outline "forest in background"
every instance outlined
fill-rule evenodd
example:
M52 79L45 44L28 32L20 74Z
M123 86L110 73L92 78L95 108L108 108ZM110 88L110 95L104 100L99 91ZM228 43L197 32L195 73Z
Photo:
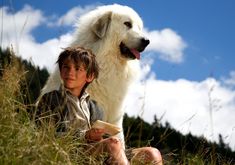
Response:
M184 135L177 131L168 123L161 123L158 116L153 116L154 122L150 124L138 117L129 116L125 114L123 123L126 145L130 147L153 146L158 148L161 152L163 156L165 164L220 164L235 164L235 152L226 144L225 144L221 135L219 135L219 143L211 142L207 141L204 137L197 137L192 135L191 133ZM0 108L1 113L8 112L5 105L6 103L4 99L6 98L7 92L2 92L8 89L4 86L10 84L5 84L7 79L14 78L8 82L13 84L13 81L20 81L18 82L17 90L11 93L11 95L16 95L16 97L9 96L17 106L14 106L10 112L15 114L14 117L21 114L21 110L24 109L27 113L33 110L33 106L39 94L49 75L49 74L46 68L41 69L30 62L15 56L13 52L9 49L4 50L0 49L0 78L1 84L0 88L2 97L0 97L1 109ZM7 157L9 150L4 144L9 142L8 140L16 144L18 139L10 133L8 138L6 134L0 134L0 164L17 164L18 159L22 159L21 154L16 148L17 152L13 152L14 162L8 161ZM24 120L17 123L19 127L25 126L25 122L30 124L30 121L24 112ZM0 125L2 131L4 128L7 116L0 118ZM25 145L24 150L29 150L32 155L36 154L33 150L26 148L34 145ZM16 70L11 73L7 76L7 71L16 66ZM29 158L31 159L23 160L29 163L36 157ZM56 160L55 164L57 164L58 155L54 155L57 158L53 158L52 154L52 160ZM45 157L41 156L41 159L49 159L44 155ZM52 149L47 152L53 152ZM72 156L68 154L69 159ZM17 76L19 76L19 80L17 80ZM26 144L29 141L25 141Z

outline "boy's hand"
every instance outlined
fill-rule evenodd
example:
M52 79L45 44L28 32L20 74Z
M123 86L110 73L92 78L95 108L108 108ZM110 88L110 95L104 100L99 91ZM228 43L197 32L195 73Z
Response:
M86 131L86 133L85 137L88 142L95 142L100 141L104 138L102 137L105 133L105 130L100 128L91 128L90 130Z
M99 120L98 120L94 122L92 126L92 128L103 129L104 129L106 134L110 136L110 135L112 136L117 134L121 132L121 129L115 125L114 125L110 123Z

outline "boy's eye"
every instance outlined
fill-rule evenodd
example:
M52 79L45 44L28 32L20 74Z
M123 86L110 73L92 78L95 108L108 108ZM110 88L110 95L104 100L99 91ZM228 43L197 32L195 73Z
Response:
M85 70L84 68L80 67L76 67L76 71L81 71L81 72Z

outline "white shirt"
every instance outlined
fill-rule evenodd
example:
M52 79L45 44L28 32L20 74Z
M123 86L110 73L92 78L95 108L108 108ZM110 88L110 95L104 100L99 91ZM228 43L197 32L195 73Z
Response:
M88 109L87 100L89 96L90 95L86 92L84 92L80 99L78 97L74 96L67 90L65 90L65 94L67 99L67 102L68 114L67 114L65 119L67 128L77 129L80 131L86 131L90 129L91 128L90 117L90 110Z

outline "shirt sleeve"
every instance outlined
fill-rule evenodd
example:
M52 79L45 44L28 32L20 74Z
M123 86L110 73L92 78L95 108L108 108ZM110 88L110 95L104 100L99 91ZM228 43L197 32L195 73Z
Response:
M91 116L90 117L91 125L97 120L103 120L104 116L104 114L103 109L99 106L98 105L96 101L94 100L89 100L88 103L88 107L90 111Z

